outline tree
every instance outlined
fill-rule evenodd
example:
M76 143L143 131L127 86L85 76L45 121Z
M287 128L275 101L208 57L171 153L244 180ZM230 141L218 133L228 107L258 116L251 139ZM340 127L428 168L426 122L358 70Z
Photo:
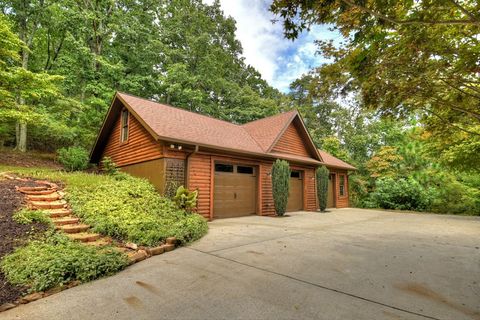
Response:
M324 212L327 206L328 196L329 171L325 166L320 166L322 167L317 168L316 172L317 188L317 198L319 202L319 207L322 212Z
M475 165L470 169L479 170L480 160L472 154L449 148L450 142L471 145L477 152L480 141L480 84L478 80L478 62L480 58L480 42L477 36L480 30L480 3L474 0L462 1L403 1L372 0L368 1L346 0L295 1L275 0L271 7L272 11L280 16L283 22L285 34L288 38L296 38L300 31L314 24L331 24L343 34L344 40L342 46L336 47L330 42L317 41L319 49L326 58L330 58L332 62L316 68L309 76L317 94L329 99L341 95L360 94L360 102L364 108L378 111L381 116L403 117L415 113L432 134L431 139L438 140L439 153L450 150L447 162L453 164L463 161Z
M272 191L274 203L275 211L278 216L282 216L285 214L288 200L290 179L290 172L289 163L286 161L277 159L274 163L272 167L271 173L272 177Z
M21 57L16 52L28 50L23 42L11 31L9 23L4 15L0 15L0 29L4 37L0 42L0 94L1 98L0 107L0 117L6 121L16 121L16 148L20 151L25 152L27 148L27 124L36 122L43 121L45 117L44 110L46 106L41 103L51 98L59 95L58 89L56 83L61 77L49 75L45 73L34 73L29 71L24 68L24 56L22 60L22 66L17 66Z

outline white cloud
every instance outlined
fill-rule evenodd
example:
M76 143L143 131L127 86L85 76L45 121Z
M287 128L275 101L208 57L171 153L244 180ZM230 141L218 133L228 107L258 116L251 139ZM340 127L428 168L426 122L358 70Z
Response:
M281 23L272 24L272 20L276 17L268 10L271 1L245 0L220 0L221 6L226 16L232 16L237 22L236 37L242 44L245 61L257 69L265 80L278 89L287 92L290 83L314 67L325 61L323 58L315 55L316 47L313 41L319 39L329 39L339 37L338 34L333 33L323 26L315 26L310 32L306 32L293 42L284 38ZM214 0L206 0L205 2L211 4Z

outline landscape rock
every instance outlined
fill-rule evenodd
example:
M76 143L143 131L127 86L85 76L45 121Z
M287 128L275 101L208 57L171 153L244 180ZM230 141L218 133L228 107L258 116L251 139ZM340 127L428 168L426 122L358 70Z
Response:
M137 244L133 243L127 243L126 242L125 247L129 248L133 250L137 250L138 248Z
M37 292L30 294L20 299L20 303L27 303L38 300L39 299L43 297L44 293L42 292Z
M172 244L175 245L177 240L176 239L175 237L169 237L166 239L166 243L168 244Z
M164 246L157 246L159 247L154 247L149 249L150 253L153 255L158 255L164 253L165 249Z
M17 306L16 305L12 303L5 303L1 305L0 306L0 312L2 312L13 308Z
M144 260L147 258L147 254L145 250L140 250L134 253L129 254L128 257L131 264Z
M162 247L164 248L165 252L167 252L171 251L175 249L175 245L173 244L167 244L169 243L165 244Z

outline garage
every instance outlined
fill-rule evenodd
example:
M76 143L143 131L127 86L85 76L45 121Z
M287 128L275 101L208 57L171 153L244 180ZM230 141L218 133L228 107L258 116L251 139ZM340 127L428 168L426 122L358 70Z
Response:
M256 172L256 168L252 166L236 164L215 163L214 188L214 201L213 212L214 218L228 218L256 214L257 177Z
M291 171L290 182L290 187L287 205L287 212L298 211L303 210L303 186L302 171Z

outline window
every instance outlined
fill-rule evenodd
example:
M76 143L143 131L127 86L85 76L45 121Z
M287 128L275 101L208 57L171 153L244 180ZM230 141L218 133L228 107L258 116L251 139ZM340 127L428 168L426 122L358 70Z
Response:
M253 167L245 166L239 166L241 165L237 166L237 173L244 174L252 174L254 173L254 169Z
M128 123L129 113L127 109L123 109L121 115L121 142L126 142L128 139Z
M301 179L299 178L301 178L301 174L300 171L291 171L290 177L293 178Z
M339 195L341 196L345 196L345 175L339 175Z
M221 164L217 163L216 165L215 163L215 171L218 172L228 172L232 173L234 170L233 165L225 164Z

